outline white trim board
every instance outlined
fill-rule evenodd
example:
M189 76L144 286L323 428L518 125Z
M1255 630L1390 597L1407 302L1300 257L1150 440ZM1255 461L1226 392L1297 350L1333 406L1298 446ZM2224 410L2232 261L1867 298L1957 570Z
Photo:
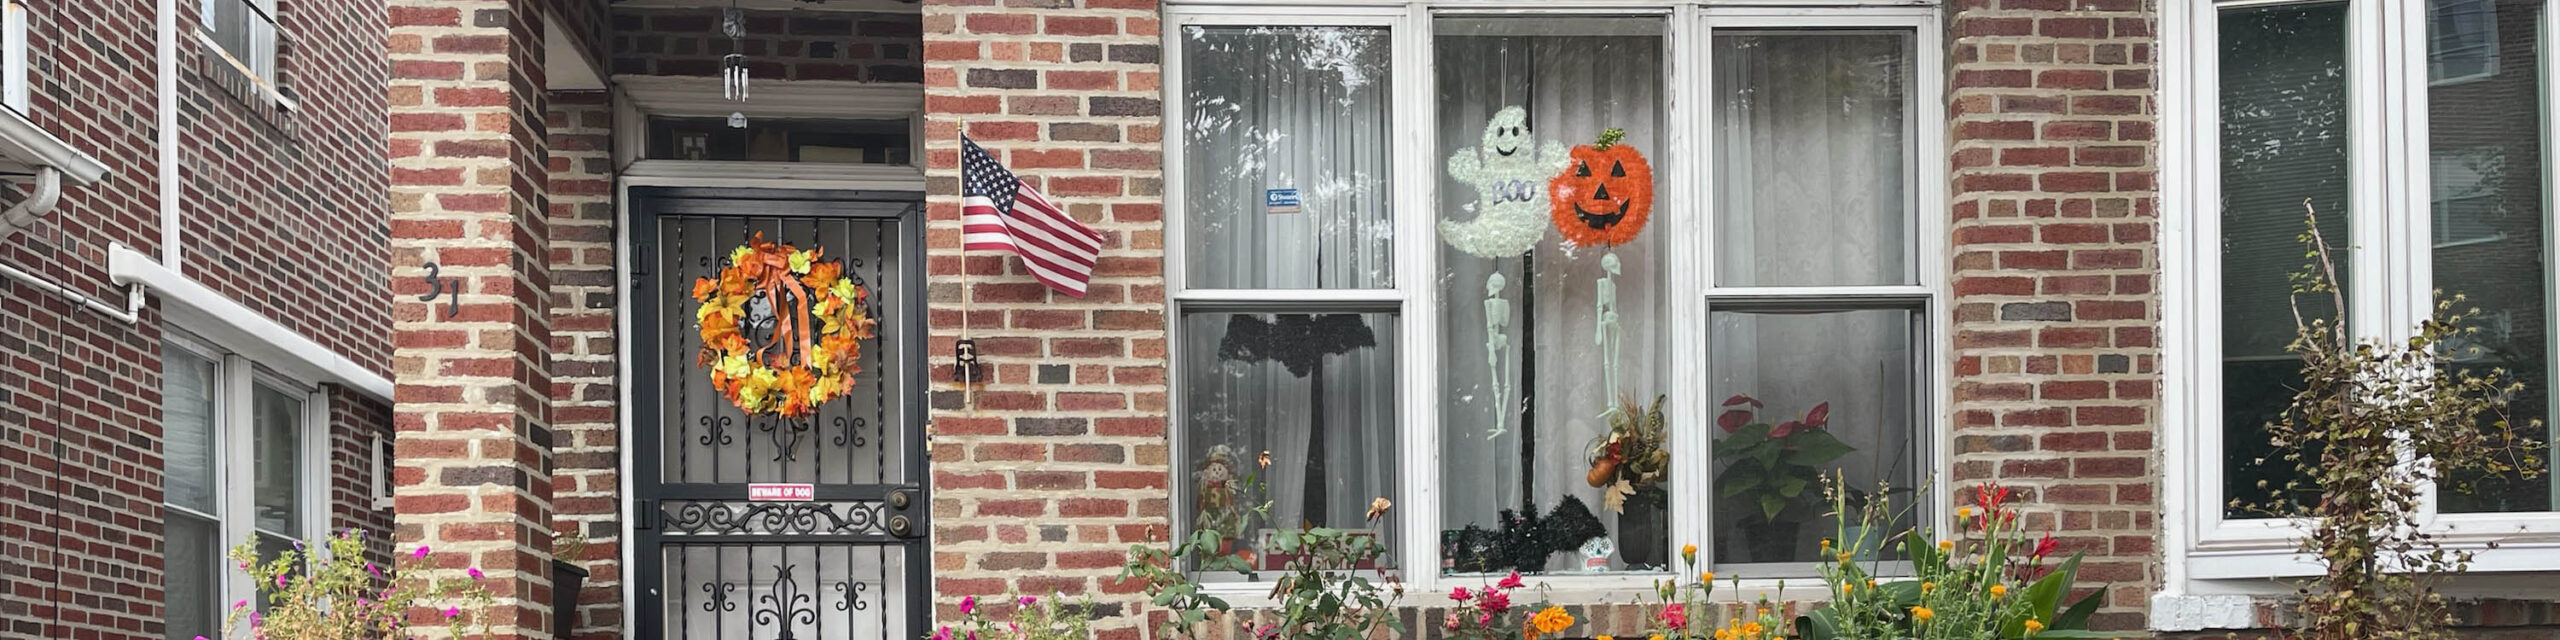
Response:
M109 273L118 285L140 285L159 295L164 322L182 328L218 346L300 380L341 385L386 403L392 402L394 386L389 378L159 263L148 256L118 242L109 246Z

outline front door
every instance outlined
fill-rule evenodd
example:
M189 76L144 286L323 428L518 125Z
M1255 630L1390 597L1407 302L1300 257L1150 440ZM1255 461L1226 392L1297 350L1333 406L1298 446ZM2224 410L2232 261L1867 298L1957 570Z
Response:
M929 617L928 574L922 359L921 193L722 189L635 189L631 199L634 422L634 576L640 594L632 635L641 638L771 640L916 639ZM716 277L732 252L757 234L841 261L847 278L866 290L877 337L861 344L861 372L852 391L802 418L749 417L712 388L708 371L696 361L702 344L691 287L697 278ZM771 308L750 303L748 327Z

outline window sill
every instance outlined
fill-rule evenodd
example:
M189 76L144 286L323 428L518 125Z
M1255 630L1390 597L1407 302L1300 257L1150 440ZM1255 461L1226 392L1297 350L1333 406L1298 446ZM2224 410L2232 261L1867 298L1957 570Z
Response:
M1655 582L1670 576L1663 573L1622 573L1593 575L1523 575L1526 586L1514 594L1515 603L1549 602L1560 605L1592 605L1646 602L1659 598ZM1747 578L1737 581L1720 577L1709 600L1716 602L1754 602L1764 597L1773 602L1826 602L1830 595L1827 585L1818 577L1793 578ZM1272 582L1223 582L1202 584L1203 593L1225 600L1236 609L1258 609L1276 606L1279 601L1271 597ZM1473 590L1497 581L1501 577L1439 576L1430 590L1423 590L1408 582L1404 599L1396 603L1399 607L1415 608L1445 606L1448 590L1459 586Z
M279 130L289 130L289 116L298 109L298 101L285 94L269 79L259 77L243 63L231 56L205 32L196 31L195 36L204 53L199 58L198 72L208 83L218 86L265 123Z

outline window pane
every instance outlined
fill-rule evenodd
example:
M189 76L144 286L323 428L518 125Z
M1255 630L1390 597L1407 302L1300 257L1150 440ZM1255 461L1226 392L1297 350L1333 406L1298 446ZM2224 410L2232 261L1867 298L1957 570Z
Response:
M175 640L203 637L220 637L220 580L224 566L218 523L170 510L165 520L166 620L166 637Z
M647 156L652 159L910 165L911 123L903 119L848 120L749 118L745 128L732 128L726 118L650 117Z
M1660 353L1668 347L1662 234L1648 230L1617 247L1578 247L1557 238L1546 191L1549 180L1568 170L1567 148L1592 144L1605 128L1623 128L1625 145L1647 158L1656 176L1671 169L1661 156L1665 107L1663 21L1656 18L1442 18L1435 27L1439 94L1435 107L1441 162L1440 222L1444 347L1441 470L1443 485L1468 489L1442 492L1441 569L1453 573L1663 568L1669 565L1667 462L1642 451L1661 449L1662 435L1631 430L1626 448L1646 463L1602 462L1613 422L1601 416L1626 396L1648 401L1667 390ZM1555 541L1549 549L1501 543L1502 512L1536 508L1547 522L1580 522L1586 539ZM1597 174L1595 186L1578 192L1622 199L1635 189L1628 180ZM1616 313L1615 345L1599 345L1602 313ZM1629 481L1616 511L1602 486ZM1654 193L1654 211L1677 210ZM1619 273L1609 278L1602 261L1616 260Z
M1716 559L1717 563L1796 563L1814 560L1821 554L1820 540L1833 537L1842 526L1823 501L1819 478L1840 473L1847 487L1871 494L1881 483L1892 488L1886 498L1908 505L1921 477L1915 351L1918 315L1905 309L1818 312L1711 312L1709 372L1714 409ZM1899 531L1903 522L1883 530ZM1800 567L1771 568L1783 572Z
M1189 470L1191 504L1184 509L1192 527L1220 531L1234 550L1255 550L1259 569L1275 569L1288 558L1258 547L1263 532L1306 524L1365 531L1388 538L1390 517L1373 527L1364 516L1374 498L1394 496L1394 479L1404 462L1397 445L1396 316L1385 314L1211 314L1186 315L1181 326L1184 467ZM1268 518L1252 516L1253 505L1270 503ZM1267 469L1259 460L1268 453Z
M1916 284L1910 228L1913 208L1909 195L1911 142L1906 133L1907 89L1913 45L1908 32L1799 32L1721 35L1713 39L1716 98L1714 194L1719 283L1729 286Z
M2488 66L2476 81L2433 86L2429 91L2429 123L2435 227L2432 260L2435 287L2445 293L2465 295L2480 314L2469 339L2445 345L2458 365L2479 372L2499 368L2525 385L2508 406L2512 423L2519 429L2537 418L2552 426L2551 378L2550 301L2553 272L2547 262L2544 142L2538 134L2543 117L2538 70L2527 64ZM2477 42L2498 47L2488 55L2519 60L2538 59L2535 37L2542 27L2542 2L2526 0L2479 1L2431 0L2434 33L2477 32ZM2472 492L2440 491L2441 509L2448 512L2554 511L2551 476L2532 479L2488 478ZM2522 435L2545 443L2552 439L2548 430Z
M1384 29L1336 28L1191 27L1184 30L1183 226L1189 287L1250 289L1391 288L1390 98L1389 39Z
M2272 497L2266 487L2281 488L2296 474L2294 464L2268 443L2264 426L2283 411L2300 385L2299 360L2286 350L2295 333L2290 275L2304 266L2305 201L2318 211L2323 236L2338 250L2332 257L2342 280L2350 267L2346 251L2349 189L2346 50L2346 3L2230 9L2220 16L2221 217L2224 497L2229 517L2248 517L2258 510L2227 507L2231 499L2261 504ZM2303 313L2316 317L2338 317L2326 298L2304 297Z
M166 502L210 514L220 513L217 495L219 484L216 460L220 447L214 430L214 396L215 362L172 345L164 344L162 349L164 370L162 383L165 495Z
M254 500L257 528L262 531L293 537L302 535L302 456L301 451L302 401L300 397L261 385L256 388L254 401L255 477Z

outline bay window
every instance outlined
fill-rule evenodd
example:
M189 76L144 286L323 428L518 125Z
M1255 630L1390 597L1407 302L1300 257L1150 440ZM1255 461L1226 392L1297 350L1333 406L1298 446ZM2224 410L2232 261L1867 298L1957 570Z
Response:
M1921 123L1938 122L1938 9L1912 6L1746 7L1707 1L1546 10L1429 0L1271 8L1171 2L1167 8L1169 304L1173 318L1176 520L1185 533L1214 530L1223 558L1207 580L1266 580L1288 558L1259 548L1268 531L1310 525L1354 529L1385 542L1384 565L1425 588L1519 570L1599 588L1638 584L1676 566L1680 546L1698 544L1702 561L1771 577L1801 571L1841 525L1824 502L1820 476L1900 502L1941 467L1944 224L1936 140ZM1756 446L1785 448L1784 466L1728 453ZM1397 505L1384 518L1365 518L1375 497Z
M2526 388L2510 400L2510 418L2519 426L2538 419L2544 431L2524 435L2547 443L2552 437L2552 269L2546 137L2551 129L2551 39L2543 0L2340 0L2289 2L2184 0L2172 6L2166 50L2184 51L2185 63L2168 69L2194 78L2171 105L2164 164L2185 165L2167 181L2168 214L2164 290L2168 295L2170 377L2172 490L2184 494L2186 571L2198 578L2283 576L2315 569L2290 559L2292 527L2249 504L2314 498L2318 487L2271 496L2299 473L2265 437L2264 426L2289 404L2300 380L2299 359L2286 349L2295 331L2289 275L2303 267L2306 206L2333 246L2347 304L2342 314L2306 301L2305 313L2339 320L2359 338L2398 342L2449 295L2479 309L2476 337L2447 347L2454 366L2505 369ZM2560 531L2551 474L2538 478L2481 478L2477 492L2432 492L2424 519L2447 542L2487 549L2491 542ZM2532 569L2489 555L2474 567Z
M225 556L234 545L252 541L263 557L271 558L323 533L327 526L326 441L321 395L263 371L243 357L173 339L162 346L164 513L163 565L167 578L166 635L170 638L217 637L229 603L250 598L256 590Z

